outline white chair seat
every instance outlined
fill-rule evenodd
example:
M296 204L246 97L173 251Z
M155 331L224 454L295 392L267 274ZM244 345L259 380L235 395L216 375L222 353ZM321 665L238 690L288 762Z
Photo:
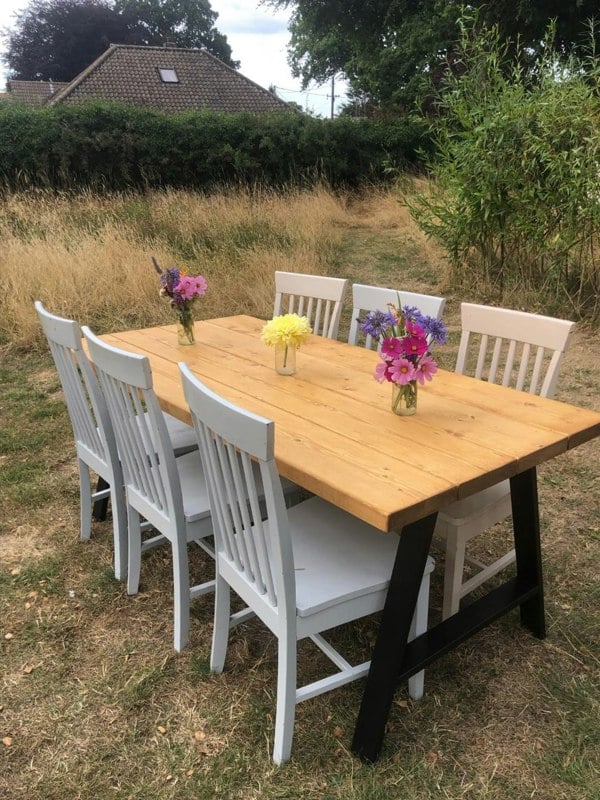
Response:
M314 497L288 511L296 577L296 604L299 617L304 617L312 615L332 605L367 594L381 594L383 603L392 570L398 542L397 535L377 532L366 523L319 498ZM327 581L322 580L324 574L328 576Z
M507 497L510 503L510 482L506 480L468 497L457 501L446 507L439 513L439 517L444 517L451 518L455 524L460 524L465 522L475 515L481 514L485 508L492 506Z
M196 450L176 458L176 465L180 480L183 504L183 509L186 522L191 523L210 517L210 506L208 496L208 491L199 452Z
M197 449L198 447L196 436L193 427L165 412L163 412L167 427L167 430L172 443L175 455L179 456Z

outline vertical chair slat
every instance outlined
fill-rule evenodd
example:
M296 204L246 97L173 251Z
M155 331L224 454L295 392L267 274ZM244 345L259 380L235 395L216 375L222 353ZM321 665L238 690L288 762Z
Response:
M506 387L511 385L511 379L513 371L517 344L514 339L509 342L508 350L503 375L502 385Z
M525 343L522 349L520 366L515 387L517 390L523 391L526 383L530 357L531 347L529 343Z
M529 392L534 393L538 393L538 386L540 383L543 366L544 356L545 351L543 347L539 346L537 350L531 380Z
M487 352L488 340L488 336L484 334L481 338L478 357L477 362L475 373L475 377L479 379L482 378Z
M493 349L491 363L488 375L488 381L492 383L496 383L496 379L503 343L503 338L496 338Z

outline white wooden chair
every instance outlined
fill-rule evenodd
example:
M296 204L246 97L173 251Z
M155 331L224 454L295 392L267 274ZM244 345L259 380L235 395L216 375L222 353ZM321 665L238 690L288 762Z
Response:
M180 364L185 394L199 438L200 450L208 481L215 536L217 578L211 668L215 673L223 670L230 628L253 611L278 638L277 702L273 759L278 764L290 758L296 704L366 675L370 662L352 666L319 633L382 609L397 548L397 535L383 533L316 496L286 510L274 456L274 423L235 406L202 385L184 364ZM309 637L340 670L335 674L297 689L297 640ZM410 636L426 631L429 578L434 563L429 559L425 570ZM259 465L266 506L265 516L259 515L259 495L252 463ZM250 609L230 615L230 587L240 596ZM423 672L409 679L409 693L417 700L423 693Z
M189 639L189 600L214 590L214 580L190 587L187 546L192 540L214 558L214 549L205 539L213 534L206 484L198 450L175 458L165 419L153 389L150 363L146 357L121 350L105 343L84 326L82 330L103 391L115 435L123 470L128 526L128 554L127 587L128 595L138 592L142 552L168 539L172 549L174 590L174 648L179 652ZM142 518L161 534L142 543Z
M461 307L462 332L455 372L550 398L554 395L561 364L575 325L573 322L507 309L463 303ZM488 565L467 555L466 548L469 541L512 514L509 481L507 480L450 505L439 513L434 535L445 547L445 566L443 612L444 619L458 611L461 599L516 560L514 548ZM463 582L465 561L478 571L470 578Z
M360 329L358 320L362 314L377 310L386 311L388 304L415 307L424 315L441 319L446 302L445 298L418 293L402 291L369 285L353 284L352 288L353 304L352 319L348 339L349 344L357 345L363 335ZM381 342L374 341L372 336L364 336L364 345L367 349L380 348Z
M275 271L275 298L273 316L288 313L295 313L308 318L314 334L333 339L337 338L344 294L348 283L346 279L306 274Z
M80 534L82 540L89 540L91 533L92 509L110 497L113 521L115 576L119 581L126 577L127 542L122 470L119 462L114 434L102 392L82 345L82 330L76 321L50 314L39 300L34 305L48 342L62 387L73 431L78 459L78 467L80 482ZM170 415L164 414L169 435L176 457L198 448L193 428ZM97 491L91 492L90 468L99 476Z
M80 488L80 535L82 540L89 540L91 533L92 509L94 503L110 496L114 538L114 567L116 579L122 580L125 576L127 553L127 526L122 472L112 425L109 418L104 397L93 369L82 347L82 335L80 327L75 321L50 314L39 300L34 304L49 345L61 384L73 431L77 456ZM106 488L92 493L90 470L94 471L104 482Z

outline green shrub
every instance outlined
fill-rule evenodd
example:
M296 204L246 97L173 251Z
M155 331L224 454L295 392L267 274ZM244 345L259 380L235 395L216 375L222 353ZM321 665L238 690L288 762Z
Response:
M165 187L207 190L226 185L262 185L276 188L312 184L325 179L332 187L354 187L384 178L383 162L391 158L402 167L416 164L419 150L428 146L425 124L417 120L404 119L388 122L342 118L332 121L313 118L296 113L256 115L245 113L190 112L168 115L139 108L103 103L37 109L6 103L0 105L0 179L8 190L27 186L114 191Z
M549 27L542 56L527 70L521 66L526 59L518 49L516 59L508 61L509 43L501 43L496 29L483 29L476 37L463 30L459 68L450 76L439 98L440 115L433 127L438 154L429 166L436 180L437 191L411 204L411 211L424 230L444 243L457 280L466 283L486 281L502 298L525 290L535 294L547 309L598 318L600 314L600 181L600 59L593 53L585 62L561 64L553 47L554 31Z

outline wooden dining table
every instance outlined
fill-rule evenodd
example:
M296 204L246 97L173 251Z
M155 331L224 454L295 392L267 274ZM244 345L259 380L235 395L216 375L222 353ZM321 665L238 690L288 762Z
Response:
M228 400L275 422L275 455L280 474L383 531L401 534L351 747L362 760L373 763L380 754L386 722L397 685L518 605L521 623L540 639L545 636L543 585L536 466L600 435L600 413L440 370L431 382L419 388L417 414L403 418L391 413L391 386L372 379L378 356L374 351L315 336L298 350L296 375L280 376L274 369L274 351L263 344L260 335L264 320L242 315L196 322L196 344L178 346L175 325L108 334L101 338L117 347L149 357L155 390L163 409L190 423L177 363L185 362L199 379ZM517 574L409 643L408 634L438 512L449 504L505 479L510 479Z

